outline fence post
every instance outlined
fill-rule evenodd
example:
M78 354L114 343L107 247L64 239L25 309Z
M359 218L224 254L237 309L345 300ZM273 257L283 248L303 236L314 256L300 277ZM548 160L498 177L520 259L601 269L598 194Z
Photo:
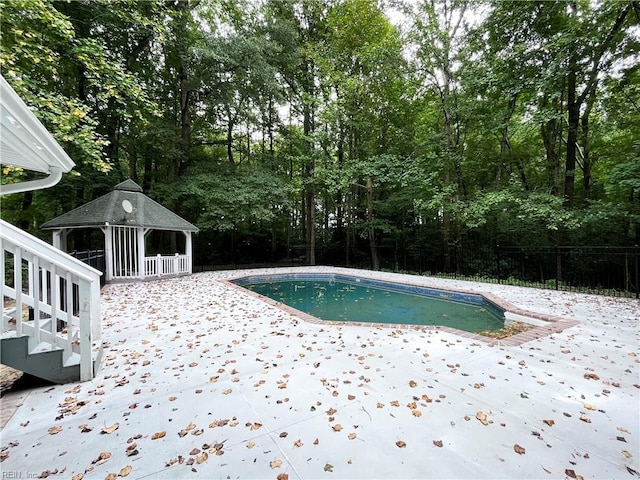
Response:
M561 275L561 271L562 269L560 261L560 250L558 245L556 245L555 248L555 261L556 265L555 286L555 290L558 290L559 282L559 278Z
M636 245L636 253L635 257L636 257L635 263L636 277L636 298L640 298L640 275L638 275L638 257L640 257L640 249L638 249L638 245Z
M497 270L498 284L501 284L501 261L500 250L500 246L498 243L496 246L496 250Z

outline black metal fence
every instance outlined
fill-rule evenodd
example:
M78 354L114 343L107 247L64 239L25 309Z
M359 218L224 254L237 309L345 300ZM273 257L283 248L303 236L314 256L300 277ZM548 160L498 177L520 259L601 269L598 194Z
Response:
M409 250L408 257L403 257L404 269L397 263L389 265L388 255L381 254L383 268L396 270L400 269L450 278L470 279L487 282L518 285L619 296L624 296L640 298L640 247L596 247L574 246L546 247L523 247L499 246L476 248L465 248L453 245L439 251Z
M485 246L475 248L451 245L444 248L411 247L403 248L384 246L379 247L380 266L383 270L398 271L469 280L608 295L640 298L640 247L599 247L577 246L542 247ZM303 251L292 248L286 257L273 262L264 262L268 255L258 264L254 258L244 262L212 261L205 262L203 255L196 255L193 267L195 271L236 268L303 265L304 261ZM320 246L316 252L316 264L356 267L354 268L371 268L369 253L361 249L358 255L351 255L351 261L347 264L343 255L330 255ZM90 250L81 252L70 252L73 256L101 271L105 270L104 250Z
M104 274L106 266L105 265L105 257L104 250L86 250L84 251L75 251L69 252L69 256L70 255L98 270L104 273L100 278L101 285L104 285L106 281L106 278Z

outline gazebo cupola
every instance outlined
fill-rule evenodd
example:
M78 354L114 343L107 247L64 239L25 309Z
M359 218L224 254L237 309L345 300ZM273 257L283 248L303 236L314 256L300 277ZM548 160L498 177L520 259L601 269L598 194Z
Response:
M192 274L192 233L198 232L198 228L145 195L139 185L129 179L117 185L113 191L88 203L66 213L43 224L40 228L53 231L53 245L62 250L67 251L67 234L74 229L99 228L104 234L105 273L106 281L142 279L171 275ZM153 230L180 232L185 235L184 252L177 252L171 255L161 255L147 256L145 238Z

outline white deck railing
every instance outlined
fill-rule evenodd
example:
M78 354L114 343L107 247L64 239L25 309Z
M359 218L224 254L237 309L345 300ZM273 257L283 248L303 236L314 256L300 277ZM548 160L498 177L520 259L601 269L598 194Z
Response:
M157 256L145 257L144 262L145 277L159 277L167 275L179 275L191 273L191 256L176 254L172 256L165 256L158 254Z
M48 244L0 219L0 248L2 255L0 266L0 284L3 301L2 334L7 335L13 330L16 336L29 335L38 344L45 344L48 349L63 349L63 358L65 362L75 354L80 356L80 381L93 379L93 349L98 348L101 336L100 311L100 272Z

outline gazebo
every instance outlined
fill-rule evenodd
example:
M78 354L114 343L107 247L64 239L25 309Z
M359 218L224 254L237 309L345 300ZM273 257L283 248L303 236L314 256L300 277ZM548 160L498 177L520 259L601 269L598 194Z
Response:
M171 275L192 274L192 233L198 232L198 228L143 194L142 188L133 181L129 179L117 185L113 191L86 204L44 223L40 228L53 231L53 245L63 251L67 251L67 236L72 229L99 228L104 234L105 280L109 282L123 280L138 280ZM154 230L177 232L181 232L185 235L184 253L175 253L171 255L161 255L147 256L147 235Z

